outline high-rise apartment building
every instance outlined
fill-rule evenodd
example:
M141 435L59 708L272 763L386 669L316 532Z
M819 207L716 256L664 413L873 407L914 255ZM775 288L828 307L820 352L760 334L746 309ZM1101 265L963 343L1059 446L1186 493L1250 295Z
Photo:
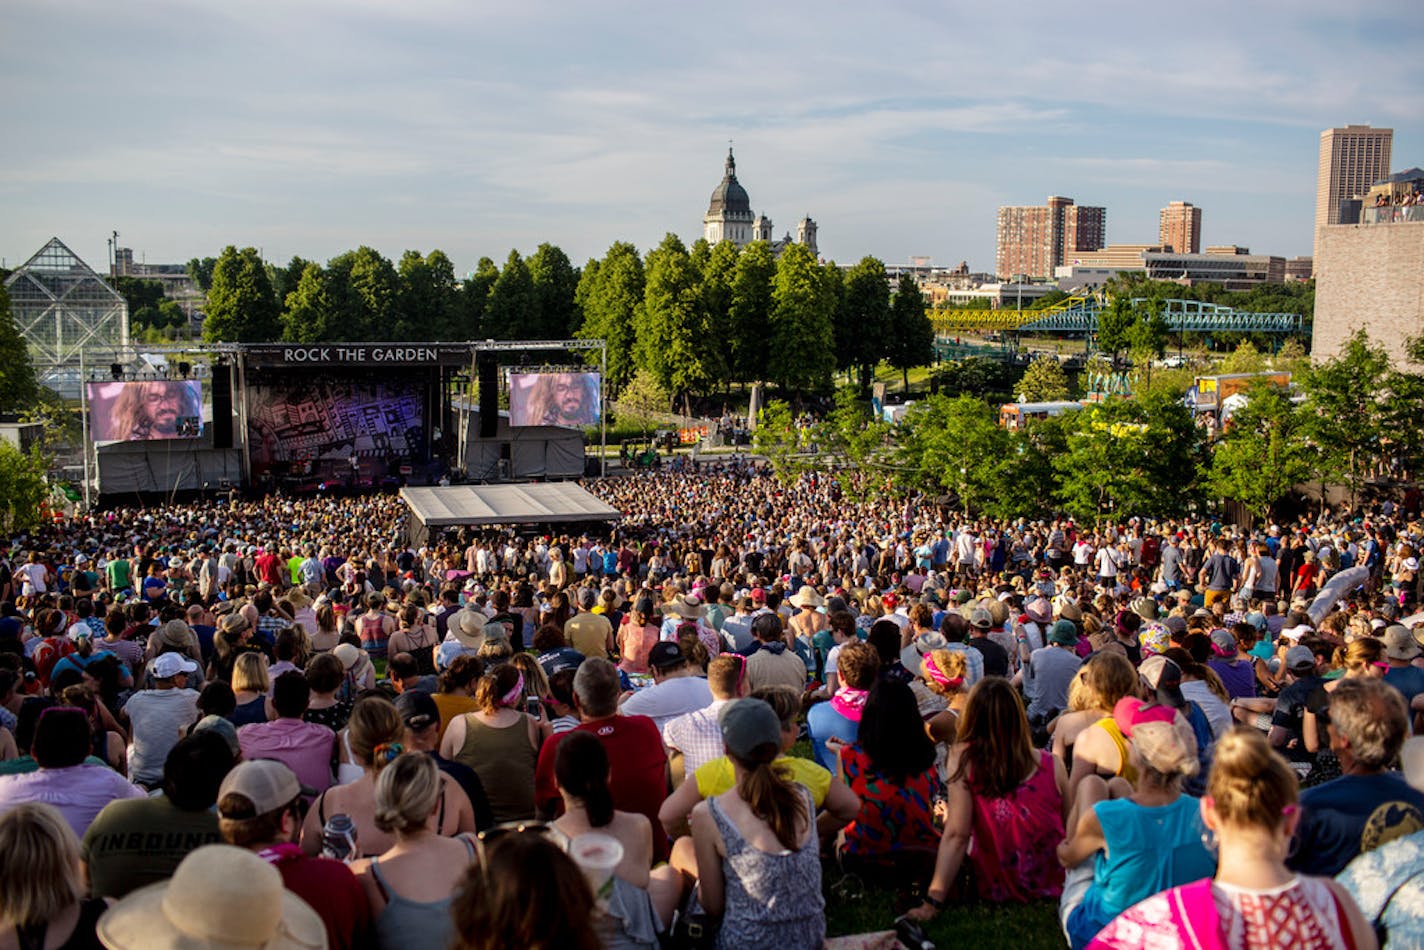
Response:
M1327 129L1320 133L1315 226L1315 241L1317 252L1314 256L1318 261L1319 228L1341 223L1340 202L1366 194L1371 186L1389 175L1393 130L1373 128L1367 125L1351 125L1346 127Z
M1103 247L1105 239L1106 208L1075 205L1071 198L1051 196L1045 206L1003 206L999 208L996 239L996 274L1002 278L1011 279L1021 275L1031 278L1052 278L1055 269L1077 252L1097 251Z
M1165 208L1161 209L1159 217L1159 244L1168 251L1180 254L1197 254L1200 250L1202 209L1189 202L1173 201Z

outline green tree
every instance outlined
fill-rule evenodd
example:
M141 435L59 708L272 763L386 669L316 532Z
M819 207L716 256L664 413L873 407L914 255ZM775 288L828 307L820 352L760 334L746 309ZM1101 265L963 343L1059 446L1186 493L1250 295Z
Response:
M740 252L736 245L729 241L721 241L710 249L704 264L700 265L703 323L711 338L719 337L730 324L734 285ZM730 385L731 373L725 345L710 345L706 349L707 370L711 377L726 386Z
M332 259L327 266L328 292L341 311L340 322L333 328L341 341L384 341L396 338L399 279L393 263L371 247L363 246Z
M221 253L214 267L203 331L204 339L209 342L235 342L246 343L271 342L279 339L282 331L281 310L270 281L266 267L255 248L250 247L240 250L229 245Z
M530 332L534 338L553 340L565 339L575 333L579 321L574 299L579 281L579 275L562 249L554 245L541 243L528 263L533 288L536 317Z
M536 301L532 277L525 261L517 250L511 250L506 262L490 291L483 322L484 330L488 337L498 340L512 340L525 338L537 319Z
M285 267L272 267L270 275L278 301L283 303L289 294L295 291L307 266L310 262L300 257L294 255Z
M457 315L458 287L452 263L443 251L435 250L426 256L415 250L407 250L401 257L398 268L397 314L395 340L446 340L455 338L459 323Z
M895 455L900 471L899 478L910 486L932 494L949 493L968 513L977 514L999 493L1007 461L1012 454L1012 436L998 425L995 411L981 400L967 395L952 398L942 395L931 395L908 409L896 433L898 444Z
M660 385L683 397L686 410L691 392L702 391L713 381L707 358L713 343L706 331L705 315L702 306L700 277L685 246L675 234L668 233L659 246L648 254L643 304L634 314L635 345L634 354L638 368L648 370Z
M1128 400L1112 400L1063 416L1067 433L1066 451L1053 458L1059 480L1058 501L1063 509L1081 520L1099 522L1107 518L1152 517L1177 514L1195 498L1197 476L1202 460L1201 438L1188 409L1176 400L1156 392Z
M794 391L798 396L805 391L825 389L829 386L834 360L831 315L826 285L821 276L815 256L806 245L792 244L784 248L777 263L772 294L773 305L767 342L773 355L768 367L768 377L784 391Z
M1213 451L1206 486L1221 497L1243 503L1260 521L1269 522L1273 507L1287 495L1293 485L1309 481L1318 476L1318 453L1306 436L1307 418L1291 401L1285 391L1263 380L1249 387L1247 404L1235 411Z
M1305 376L1304 385L1307 396L1308 430L1324 461L1324 471L1344 477L1354 500L1381 456L1382 441L1388 434L1386 404L1392 369L1388 354L1382 346L1372 343L1365 330L1361 329L1351 336L1335 358L1316 363Z
M634 245L618 241L611 246L603 259L596 264L585 267L578 292L583 314L578 336L587 339L604 339L607 351L607 378L605 382L610 395L619 394L633 377L636 368L634 355L635 333L635 316L642 306L645 292L645 273L642 259Z
M484 329L484 318L491 290L500 275L498 269L490 258L481 256L473 273L462 282L456 308L457 325L452 338L459 340L474 340L487 338Z
M43 506L48 494L46 475L46 462L37 450L26 454L7 442L0 441L0 530L7 538L38 527L43 515Z
M7 290L0 284L0 412L16 412L32 404L38 392L38 386L27 345L14 320Z
M336 342L346 337L344 329L348 315L340 291L333 294L330 283L336 278L316 263L308 263L298 281L296 288L287 297L282 318L284 327L282 337L285 341L301 343Z
M902 273L890 304L886 353L888 361L892 367L901 370L903 387L908 389L908 370L913 367L928 365L934 358L934 329L925 308L923 294L912 275Z
M205 293L210 289L217 258L210 257L200 258L194 257L187 264L187 271L190 277L200 290Z
M1019 381L1016 392L1019 399L1026 402L1041 402L1067 400L1069 393L1068 378L1059 361L1056 357L1045 355L1035 358Z
M815 467L814 460L802 453L801 437L802 433L796 424L790 405L785 400L771 400L758 413L757 426L753 434L753 448L756 453L766 458L771 465L774 476L784 484L790 485L804 472Z
M1014 368L999 360L982 356L973 356L947 362L936 368L931 378L932 385L937 391L950 396L971 395L990 402L1001 403L1012 399L1016 381Z
M660 384L650 371L638 370L621 392L617 404L618 422L641 426L645 434L661 425L661 418L671 411L672 393Z
M738 381L750 382L766 379L768 372L768 351L766 335L773 307L773 287L777 266L766 242L758 241L744 246L738 258L733 279L728 323L723 336L726 344L730 375Z
M1264 357L1249 339L1240 342L1234 351L1222 359L1217 369L1220 374L1253 373L1263 372L1266 368L1266 361Z
M863 393L868 393L879 362L888 355L888 345L892 332L890 324L890 293L884 264L877 258L865 256L845 273L842 305L837 309L834 336L837 369L855 370L858 383Z
M1110 304L1099 312L1096 344L1099 350L1107 354L1115 364L1119 355L1130 347L1129 331L1138 318L1130 298L1125 295L1112 297Z

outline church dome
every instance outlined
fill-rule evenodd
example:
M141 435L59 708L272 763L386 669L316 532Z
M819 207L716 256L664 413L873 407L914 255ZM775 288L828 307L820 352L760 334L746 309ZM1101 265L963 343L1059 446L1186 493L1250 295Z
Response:
M712 194L708 211L709 215L731 214L752 215L749 197L746 191L737 180L735 170L735 161L730 146L729 148L724 177Z

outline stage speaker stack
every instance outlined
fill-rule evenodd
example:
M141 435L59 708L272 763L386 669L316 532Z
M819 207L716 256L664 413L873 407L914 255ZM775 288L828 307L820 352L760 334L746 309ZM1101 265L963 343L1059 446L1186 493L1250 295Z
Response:
M493 357L481 357L478 361L478 376L480 425L479 437L483 439L496 438L498 419L498 363Z
M213 414L212 426L213 444L215 448L233 448L233 411L232 366L226 362L212 365L211 383Z

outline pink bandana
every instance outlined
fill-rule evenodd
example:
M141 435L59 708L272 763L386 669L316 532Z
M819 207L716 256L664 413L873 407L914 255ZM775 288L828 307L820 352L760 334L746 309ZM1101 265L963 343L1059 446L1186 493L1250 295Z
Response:
M931 654L924 657L922 663L922 669L936 683L948 689L957 689L964 683L963 677L949 677L939 668Z
M847 719L854 722L860 722L869 691L847 687L840 687L831 700L832 708Z
M515 684L508 692L499 698L499 705L504 706L512 706L518 701L523 692L525 684L524 675L520 672Z

